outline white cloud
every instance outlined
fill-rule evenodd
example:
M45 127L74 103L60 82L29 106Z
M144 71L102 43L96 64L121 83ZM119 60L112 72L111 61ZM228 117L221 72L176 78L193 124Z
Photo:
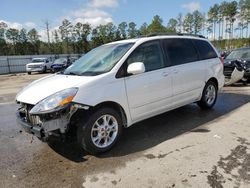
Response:
M97 17L93 18L79 18L75 19L76 24L77 22L86 23L92 23L90 24L94 27L102 24L106 24L113 21L112 18L104 18L100 17Z
M190 12L192 12L196 10L200 10L201 7L199 2L189 2L191 3L184 4L183 3L181 7L186 9Z
M40 36L40 40L46 42L48 42L47 30L45 29L41 29L43 30L39 30L38 33ZM50 38L50 42L53 42L54 38L53 40L54 31L57 30L57 32L59 28L59 26L56 26L51 28L50 28L49 32ZM60 33L58 32L58 36L60 37Z
M90 25L93 27L95 27L101 24L106 24L109 22L113 22L112 16L106 11L103 10L103 8L114 8L118 6L118 0L90 0L86 7L78 9L73 11L68 15L63 18L65 18L69 19L71 22L75 23L79 22L92 24Z
M6 28L12 28L20 30L23 28L27 29L28 30L32 28L36 28L37 30L36 25L36 24L32 22L19 23L17 22L12 22L4 20L0 20L0 23L3 22L7 24L9 26ZM46 30L39 30L38 33L41 37L40 36L40 40L45 41L47 41L47 34Z
M19 30L23 28L23 25L21 23L15 22L11 22L4 20L0 20L0 22L3 22L7 24L8 26L8 28L12 28L17 29Z
M24 25L25 26L28 28L35 28L36 26L36 24L32 22L25 22Z
M8 26L8 28L12 28L20 30L23 28L28 29L35 28L36 26L36 24L32 22L19 23L17 22L12 22L4 20L0 20L0 22L3 22L7 24Z
M69 11L69 14L62 16L60 20L59 18L57 24L53 24L52 28L50 30L50 37L52 40L52 32L60 26L57 25L61 25L61 21L64 19L68 19L70 21L74 24L78 22L91 24L92 28L102 24L106 24L113 21L112 15L105 10L109 9L113 9L120 5L118 0L88 0L84 7L78 7L80 8L72 11ZM41 35L40 40L47 42L47 32L45 28L41 29L37 28L37 24L34 23L29 21L23 23L4 21L6 20L0 20L0 22L5 22L8 26L10 28L20 29L24 28L28 30L32 28L36 28L38 30L38 34ZM127 1L128 0L124 0L121 2L126 3Z
M89 6L97 8L102 8L107 7L111 8L119 6L118 5L118 0L90 0Z
M78 22L84 23L88 23L93 27L95 27L99 25L108 23L109 22L113 22L113 20L110 14L104 11L97 9L88 8L86 9L77 10L71 14L73 15L68 19L74 24L75 24Z
M40 40L43 41L47 42L48 41L47 34L46 30L44 29L39 31L38 30L39 37L40 35Z
M110 14L102 10L96 8L92 8L88 7L89 8L81 9L77 10L72 12L71 14L71 18L70 18L73 23L81 22L82 23L88 23L92 25L93 27L97 26L101 24L105 24L109 22L112 22L113 20Z
M88 18L99 17L110 17L110 13L109 15L107 12L97 9L81 9L74 11L73 14L75 17L84 17Z

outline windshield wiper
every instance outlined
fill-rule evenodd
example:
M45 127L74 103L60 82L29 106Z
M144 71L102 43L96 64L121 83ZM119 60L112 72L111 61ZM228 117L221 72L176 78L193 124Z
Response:
M64 72L65 75L78 75L78 76L80 75L75 72L68 72L66 73Z
M85 76L94 76L99 75L105 73L104 71L93 72L91 71L88 71L84 72L78 75Z

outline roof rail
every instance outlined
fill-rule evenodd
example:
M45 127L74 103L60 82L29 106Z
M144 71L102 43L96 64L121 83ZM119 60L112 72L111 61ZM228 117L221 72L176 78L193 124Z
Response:
M161 36L176 36L174 35L181 36L190 36L202 38L206 38L202 35L200 35L185 33L152 33L146 36L146 37Z

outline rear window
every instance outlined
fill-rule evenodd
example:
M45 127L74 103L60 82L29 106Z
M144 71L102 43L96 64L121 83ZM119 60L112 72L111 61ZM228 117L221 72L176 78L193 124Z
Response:
M191 62L198 61L199 59L198 54L192 42L192 40L188 39L182 39L174 38L172 39L165 39L163 42L164 49L170 60L173 65L179 65Z
M212 47L207 41L201 40L193 40L194 43L199 52L200 56L200 60L202 60L214 58L218 57L215 51Z

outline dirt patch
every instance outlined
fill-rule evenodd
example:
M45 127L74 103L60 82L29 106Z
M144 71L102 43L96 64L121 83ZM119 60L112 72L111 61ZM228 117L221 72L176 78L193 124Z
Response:
M148 154L144 156L149 159L153 159L157 157L156 156L152 154Z
M99 178L95 176L93 177L92 177L90 181L92 182L96 182L100 179Z
M230 154L229 155L225 157L221 157L219 161L218 160L217 165L213 166L213 170L211 171L210 175L207 176L208 182L211 187L224 187L221 185L227 181L225 180L233 181L235 185L235 187L239 187L240 186L242 182L248 184L250 184L250 153L248 153L249 147L249 142L244 138L238 138L237 141L241 144L232 149ZM218 169L222 170L225 174L229 175L231 177L226 179L222 174L218 172Z
M165 157L170 154L174 153L174 151L170 151L170 152L163 154L156 155L150 154L143 155L148 159L155 159L156 158L160 159ZM182 150L195 146L193 145L189 145L184 147L183 147L179 149L174 150L177 152L181 152L179 151Z
M222 183L226 183L225 182L223 175L218 172L217 167L218 166L214 166L212 171L210 175L207 176L208 182L211 187L216 188L223 188Z
M110 182L114 185L118 184L117 183L117 182L118 181L114 180Z

